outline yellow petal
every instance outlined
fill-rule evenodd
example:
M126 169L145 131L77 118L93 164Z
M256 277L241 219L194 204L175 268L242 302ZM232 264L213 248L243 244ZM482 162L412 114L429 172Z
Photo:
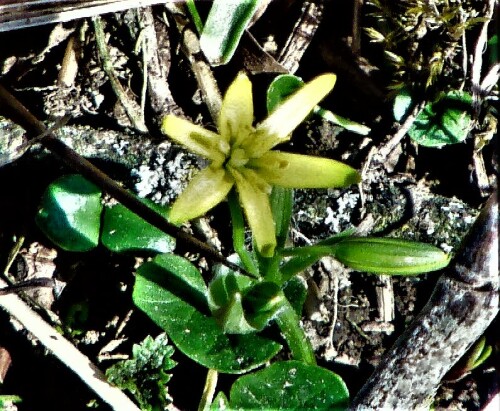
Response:
M253 181L252 175L245 175L245 169L240 169L241 173L237 170L231 168L231 173L235 179L240 201L245 212L246 217L258 249L259 253L265 257L272 257L276 246L275 227L269 200L268 194L259 187L259 181Z
M314 108L332 89L337 77L333 74L324 74L313 79L289 97L280 105L262 122L256 127L255 136L256 142L249 142L245 148L248 154L253 157L258 157L278 144L288 140L291 133L310 113Z
M288 188L318 188L341 187L347 186L356 183L360 182L360 175L355 169L341 162L325 158L312 156L295 154L277 151L269 151L261 157L257 159L252 159L247 166L255 169L258 174L270 184L276 185Z
M170 211L169 218L172 223L177 224L201 216L225 199L230 190L234 184L234 181L230 174L221 168L207 167L199 172L189 183L185 190L181 194L174 203Z
M226 155L229 151L229 145L218 134L204 128L191 122L173 115L167 115L163 120L161 129L163 133L168 135L174 141L184 146L190 151L196 154L200 155L217 163L222 163Z
M252 85L246 74L241 71L227 90L222 103L221 111L219 116L218 127L219 132L224 139L232 145L237 144L248 135L252 129L253 117L253 104Z

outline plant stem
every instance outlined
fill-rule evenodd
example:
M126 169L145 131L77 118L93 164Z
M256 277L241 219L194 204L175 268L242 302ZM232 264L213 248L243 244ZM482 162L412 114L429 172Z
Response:
M194 0L186 0L186 5L191 15L194 24L199 35L201 35L201 34L203 30L203 24L200 16L197 10Z
M282 309L275 319L291 351L292 355L295 360L298 360L310 365L316 365L315 355L309 340L300 325L298 316L286 298Z
M208 369L203 392L198 409L198 411L207 411L212 403L217 383L218 377L218 372L213 369Z
M242 210L236 194L232 189L228 196L228 202L230 209L232 224L233 247L239 256L242 263L245 269L256 278L259 278L259 271L249 252L246 248L244 243L245 241L245 228Z

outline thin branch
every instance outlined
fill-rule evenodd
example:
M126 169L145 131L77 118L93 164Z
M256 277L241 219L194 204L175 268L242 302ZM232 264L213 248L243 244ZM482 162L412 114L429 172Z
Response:
M302 7L301 14L294 27L292 32L289 37L279 56L278 62L291 73L295 73L299 67L299 63L312 40L314 35L318 28L321 21L323 10L323 0L317 0L315 1L305 1Z
M107 175L58 139L53 133L48 133L39 142L46 148L61 159L76 171L105 191L111 196L149 223L166 233L176 238L181 243L193 249L213 261L221 263L235 271L240 272L245 271L229 261L217 251L200 240L172 224L165 218L140 201L135 195L122 187ZM0 85L0 108L10 118L25 129L31 136L35 136L47 133L45 125L36 118L13 95Z
M115 75L115 71L108 51L105 39L105 35L101 17L97 16L91 19L94 27L94 28L97 47L102 67L109 79L113 90L124 109L129 119L136 130L142 133L148 133L148 130L145 124L143 113L141 113L141 109L136 102L129 97Z
M405 136L415 121L415 120L427 102L423 101L421 103L415 106L411 112L406 118L397 131L383 146L378 149L377 156L377 161L380 163L384 163L387 158Z
M6 295L0 295L0 306L18 321L61 361L74 372L104 401L116 410L133 411L139 411L139 409L122 391L108 383L105 377L99 369L85 356L27 305L20 297L14 294L8 294ZM8 284L0 279L0 286L4 287Z

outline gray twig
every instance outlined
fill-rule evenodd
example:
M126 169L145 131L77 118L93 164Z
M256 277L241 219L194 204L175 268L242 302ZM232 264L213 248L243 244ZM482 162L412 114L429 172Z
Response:
M183 51L191 64L203 97L205 103L213 120L217 121L222 102L222 97L216 81L211 70L210 66L201 50L198 37L191 28L184 8L180 5L176 3L166 3L166 7L172 15L179 31L182 37Z
M135 101L128 97L123 87L116 77L115 72L107 47L105 39L105 35L101 17L97 16L92 19L96 38L96 42L103 69L106 73L110 81L112 88L123 107L134 128L141 133L149 133L144 121L144 116L139 106Z
M305 1L302 7L301 16L297 21L289 37L278 58L278 62L291 73L295 73L299 67L299 64L316 31L320 24L323 10L323 1Z

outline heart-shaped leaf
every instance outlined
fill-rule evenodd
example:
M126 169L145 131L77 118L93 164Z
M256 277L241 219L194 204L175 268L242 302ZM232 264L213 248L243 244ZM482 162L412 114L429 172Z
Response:
M442 95L435 101L428 103L418 115L408 133L411 138L420 145L438 148L448 144L453 144L461 142L466 138L470 130L471 124L471 111L472 98L469 94L461 91L454 90Z

